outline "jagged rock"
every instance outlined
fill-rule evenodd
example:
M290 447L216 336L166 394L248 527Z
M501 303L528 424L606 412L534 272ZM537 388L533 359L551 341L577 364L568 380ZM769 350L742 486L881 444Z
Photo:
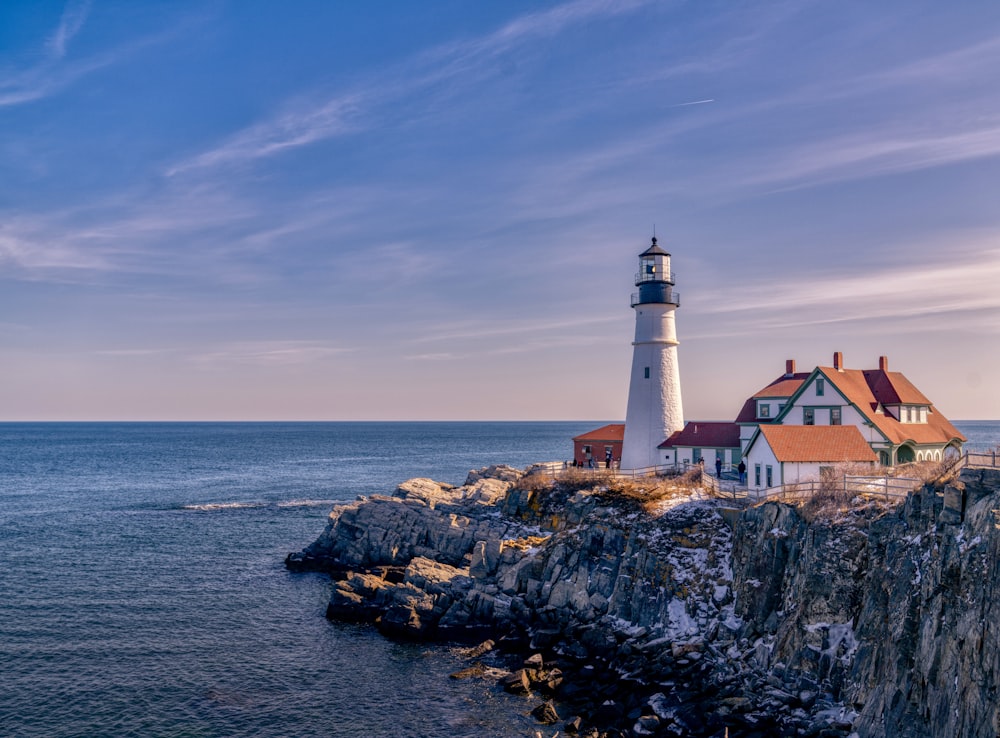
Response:
M544 664L544 660L542 654L536 653L525 659L524 664L523 664L525 668L538 670L542 668Z
M500 681L501 686L507 691L516 694L527 695L531 693L531 688L530 681L526 672L524 669L520 669L502 678Z
M505 648L533 648L524 666L501 681L506 690L553 695L606 733L718 735L729 725L735 735L809 735L911 738L996 737L1000 721L1000 630L991 625L1000 621L1000 472L971 469L942 489L924 488L894 511L859 500L839 512L823 514L772 502L744 511L732 530L709 501L645 507L606 490L550 487L509 468L495 467L471 473L462 488L410 479L390 497L374 496L335 509L322 536L302 553L289 555L288 568L328 571L336 578L328 610L329 617L375 621L386 634L414 638L499 638Z
M538 705L531 711L531 715L540 723L547 725L551 725L557 723L560 718L552 701L547 701Z

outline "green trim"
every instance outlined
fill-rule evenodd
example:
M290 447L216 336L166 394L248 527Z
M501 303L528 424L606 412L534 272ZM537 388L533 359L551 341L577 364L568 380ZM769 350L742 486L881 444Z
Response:
M795 405L797 401L816 376L821 376L825 378L829 387L833 388L847 406L854 408L860 417L882 437L884 442L892 444L890 440L878 427L867 412L863 411L857 404L849 400L844 395L837 386L835 379L826 374L820 367L816 367L793 394L789 399L785 410L774 419L775 424L784 424L784 419ZM870 444L877 442L865 440Z

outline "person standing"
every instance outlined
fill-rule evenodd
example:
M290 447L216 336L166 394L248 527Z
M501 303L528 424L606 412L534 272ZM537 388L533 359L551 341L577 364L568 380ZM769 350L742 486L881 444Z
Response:
M716 454L715 464L716 472L716 478L721 478L722 462L721 458Z
M738 466L739 480L741 485L746 483L746 470L747 468L745 463L742 458Z

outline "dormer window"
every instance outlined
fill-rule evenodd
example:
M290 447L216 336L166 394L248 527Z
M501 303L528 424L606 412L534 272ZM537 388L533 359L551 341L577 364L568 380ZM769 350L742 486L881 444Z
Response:
M760 402L758 405L758 418L770 418L770 406L768 403Z

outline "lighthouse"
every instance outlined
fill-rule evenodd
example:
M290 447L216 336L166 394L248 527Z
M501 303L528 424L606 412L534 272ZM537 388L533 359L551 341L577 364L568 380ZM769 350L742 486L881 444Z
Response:
M679 296L674 290L674 278L670 266L670 255L657 244L654 236L650 246L639 255L640 269L634 280L639 292L632 294L631 304L635 312L635 336L621 462L622 469L637 469L654 466L658 463L658 446L674 432L682 429L684 425L677 348L675 313L680 304Z

